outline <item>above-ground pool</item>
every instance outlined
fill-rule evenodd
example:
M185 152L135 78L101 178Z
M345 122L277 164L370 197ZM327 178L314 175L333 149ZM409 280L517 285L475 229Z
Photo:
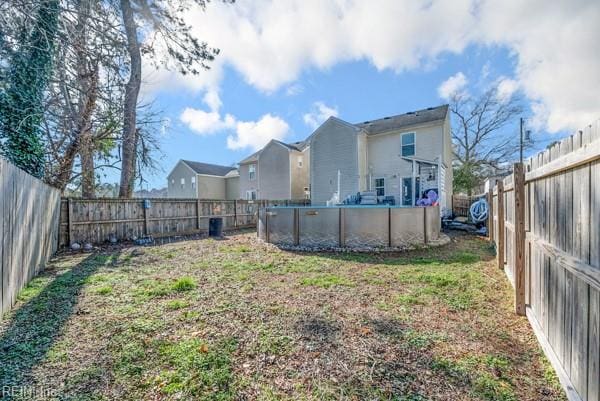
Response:
M259 209L258 236L265 241L276 245L327 248L347 247L352 248L377 247L396 247L400 248L428 243L439 239L441 226L439 206L421 207L367 206L344 206L326 207L309 206L305 207L270 207Z

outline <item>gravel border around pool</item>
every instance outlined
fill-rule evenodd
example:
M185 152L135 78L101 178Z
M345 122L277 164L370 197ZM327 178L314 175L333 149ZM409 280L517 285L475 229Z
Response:
M445 245L451 242L451 238L447 235L441 232L437 240L431 240L425 245L411 245L400 247L371 247L367 246L361 247L323 247L295 245L279 245L265 242L265 241L259 238L260 241L267 244L282 250L301 252L327 252L350 253L384 253L403 252L412 250L433 248Z

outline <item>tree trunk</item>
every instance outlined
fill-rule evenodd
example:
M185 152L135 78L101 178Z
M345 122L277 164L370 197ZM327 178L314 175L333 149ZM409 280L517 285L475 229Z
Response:
M60 161L56 174L49 180L49 184L60 190L64 192L67 186L71 179L75 158L79 150L79 142L77 137L76 139L70 142L65 151L63 156Z
M127 41L127 48L130 59L130 76L125 88L125 93L123 121L121 173L119 197L124 198L130 198L132 195L135 176L136 160L136 148L137 140L136 117L137 100L141 84L141 57L140 46L137 36L137 28L135 24L134 14L129 0L121 0L120 3Z
M79 99L77 132L76 134L79 139L79 153L81 164L81 177L82 197L87 198L95 198L94 145L92 127L92 116L96 106L98 90L99 68L96 62L90 62L86 53L87 45L87 21L91 10L92 0L80 0L79 3L77 31L77 39L75 42L75 49L77 53L77 70L80 89Z
M94 156L93 136L91 130L86 130L81 137L81 144L79 153L81 162L81 168L82 198L95 198L95 179Z

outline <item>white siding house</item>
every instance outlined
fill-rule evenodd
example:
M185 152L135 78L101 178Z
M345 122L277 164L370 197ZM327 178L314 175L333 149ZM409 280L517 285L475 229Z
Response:
M305 198L305 194L308 190L310 162L308 147L305 142L298 142L289 144L276 140L272 140L260 150L240 162L239 173L240 178L239 185L239 196L244 199L264 199L269 200L300 199Z
M313 204L323 204L339 192L340 201L361 191L370 190L376 191L381 200L393 198L396 205L413 205L426 192L432 189L438 192L442 208L451 208L452 184L452 150L448 106L444 105L399 115L356 124L351 124L332 116L318 128L311 137L310 155L311 161L311 199Z
M172 198L224 199L238 199L239 189L239 176L235 167L218 165L185 160L179 160L168 176L168 192L167 197Z

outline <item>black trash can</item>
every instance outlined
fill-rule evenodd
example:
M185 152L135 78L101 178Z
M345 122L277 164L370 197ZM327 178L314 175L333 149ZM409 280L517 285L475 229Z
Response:
M223 218L210 218L209 221L209 236L212 237L222 237Z

